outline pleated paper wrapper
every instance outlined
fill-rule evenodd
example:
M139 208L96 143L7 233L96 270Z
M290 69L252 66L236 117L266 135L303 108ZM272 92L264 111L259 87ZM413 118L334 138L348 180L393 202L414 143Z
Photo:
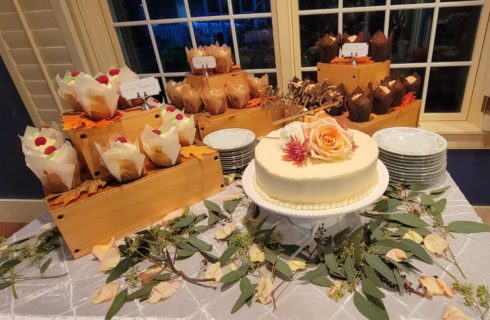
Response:
M122 97L120 89L120 84L126 81L139 79L139 76L129 68L126 66L124 66L119 69L119 74L112 76L108 75L110 83L117 88L117 94L120 96L118 101L118 105L124 107L131 107L137 105L143 101L140 99L136 99L128 100ZM118 68L111 67L111 69L116 69Z
M75 77L72 76L70 71L67 71L62 79L59 75L56 75L55 79L58 85L58 94L74 111L79 112L84 112L84 109L82 105L79 100L78 95L75 89L78 84L79 75L83 77L87 74L81 72Z
M171 127L176 127L178 132L179 140L181 146L188 146L193 144L195 139L196 131L195 123L194 119L194 115L187 116L179 110L176 109L172 111L162 111L162 127L163 131L168 131Z
M35 127L27 126L23 136L19 136L21 140L22 144L22 149L25 154L27 150L31 150L43 153L46 148L50 146L55 146L58 150L62 146L66 139L56 123L52 121L51 127L43 127L39 129ZM44 137L46 140L45 144L36 147L35 140L40 137Z
M203 103L201 97L201 90L192 88L190 85L186 84L182 87L182 95L185 113L189 113L194 114L198 113L202 110L203 106Z
M171 101L172 104L179 109L183 109L184 108L183 95L183 88L186 83L186 81L185 80L181 82L176 82L172 80L170 80L167 84L167 92Z
M212 89L205 87L202 90L201 95L205 108L211 115L215 115L224 113L227 105L227 98L225 90L221 88L216 88Z
M117 94L118 87L110 83L106 84L102 84L90 76L83 74L77 75L77 84L74 88L85 113L93 120L109 119L113 117L116 110L119 97L118 92Z
M171 127L166 131L162 128L157 129L162 133L160 134L153 132L154 128L146 124L141 136L141 141L145 152L154 164L161 167L169 167L175 165L179 159L180 145L177 127Z
M245 108L250 98L249 86L241 83L226 83L226 91L228 99L232 108L238 109Z
M266 74L261 77L255 77L254 75L250 74L248 76L248 83L250 91L252 98L259 98L263 97L266 93L269 86L269 82L268 75Z

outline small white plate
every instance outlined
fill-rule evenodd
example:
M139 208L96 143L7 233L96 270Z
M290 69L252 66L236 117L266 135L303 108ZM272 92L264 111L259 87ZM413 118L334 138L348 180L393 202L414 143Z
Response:
M446 165L447 161L446 159L441 160L436 162L423 162L414 164L408 163L404 163L392 161L384 158L380 158L381 161L388 167L399 168L405 170L420 170L424 171L428 170L435 169L444 165Z
M231 128L229 129L224 129L213 132L204 137L203 142L209 146L220 151L223 150L229 151L238 149L243 148L253 143L255 139L255 134L251 131L246 129L236 128Z
M447 149L447 141L441 136L435 133L423 129L407 127L394 127L380 130L373 135L373 139L377 142L380 148L387 151L398 155L417 156L425 156L436 155L443 152Z

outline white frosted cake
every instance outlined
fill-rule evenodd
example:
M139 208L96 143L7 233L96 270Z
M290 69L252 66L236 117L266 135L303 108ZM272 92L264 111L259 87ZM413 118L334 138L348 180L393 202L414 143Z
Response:
M369 195L378 182L377 162L378 156L378 148L376 142L369 136L359 131L342 128L334 119L315 116L307 119L308 123L294 122L281 129L272 132L261 140L255 150L256 189L263 198L283 206L298 209L325 209L348 205Z

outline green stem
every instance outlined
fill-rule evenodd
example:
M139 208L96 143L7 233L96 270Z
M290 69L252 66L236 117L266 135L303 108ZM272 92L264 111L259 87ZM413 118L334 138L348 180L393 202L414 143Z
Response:
M16 300L18 297L16 290L15 283L15 272L13 267L10 272L11 278L11 290L13 295Z
M452 258L452 263L456 266L458 270L465 280L467 279L466 276L463 271L456 259L456 258L451 248L450 249L449 245L447 249L450 254Z
M455 276L450 272L444 268L435 260L433 260L434 264L438 266L441 270L445 272L455 281L459 281L457 277Z
M29 277L17 276L16 279L19 280L32 280L47 279L60 278L65 276L69 273L63 273L65 274L61 274L53 276L49 276L33 277Z

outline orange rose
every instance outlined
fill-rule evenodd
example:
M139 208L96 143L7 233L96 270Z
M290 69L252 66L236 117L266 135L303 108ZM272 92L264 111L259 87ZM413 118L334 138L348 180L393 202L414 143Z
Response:
M314 158L325 160L332 160L344 158L349 156L353 149L353 142L351 134L340 126L334 118L324 118L314 122L305 124L305 131L306 135L309 139L309 143L311 155Z

